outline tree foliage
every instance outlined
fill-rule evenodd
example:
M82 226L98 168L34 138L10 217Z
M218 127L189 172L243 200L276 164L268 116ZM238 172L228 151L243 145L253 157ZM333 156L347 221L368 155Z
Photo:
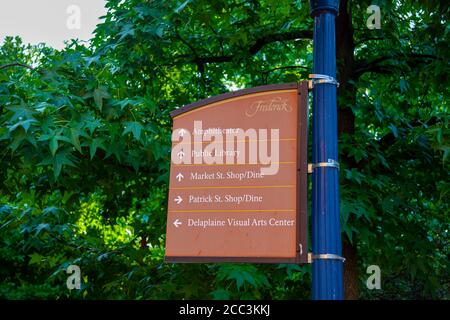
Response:
M108 0L108 13L87 47L73 40L60 52L49 47L24 45L19 38L7 38L0 48L0 253L0 298L105 298L154 299L179 298L305 298L310 296L310 266L244 264L175 265L163 263L170 151L171 111L190 102L238 88L306 79L312 65L312 21L307 2L290 0L152 1L135 0L119 1ZM341 11L349 15L349 28L338 36L338 50L346 50L345 61L339 60L341 85L339 107L341 115L350 114L351 126L340 133L342 231L346 240L357 249L362 298L449 298L449 135L449 34L447 1L376 1L382 12L381 30L369 30L366 26L368 1L345 1ZM65 268L71 264L80 265L83 277L82 291L69 291L65 286ZM364 289L367 265L378 264L382 271L382 290L375 292Z

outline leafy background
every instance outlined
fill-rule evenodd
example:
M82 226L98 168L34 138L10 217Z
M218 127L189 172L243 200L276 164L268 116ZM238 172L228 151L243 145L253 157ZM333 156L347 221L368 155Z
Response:
M182 1L108 0L107 15L88 46L72 41L59 51L42 44L35 46L26 45L17 37L8 37L0 48L0 298L15 299L211 299L310 299L311 266L239 264L169 264L163 263L171 130L170 111L196 100L239 88L306 79L312 65L312 20L307 2L290 0L192 0ZM449 1L360 1L342 0L337 25L337 56L341 86L339 90L339 135L341 170L341 213L344 244L346 298L351 299L448 299L450 290L449 237L449 81ZM80 265L83 279L81 290L67 290L65 269L71 264ZM366 288L366 267L373 264L379 265L382 272L382 289L371 291ZM381 30L371 30L366 27L367 6L379 4L382 15Z

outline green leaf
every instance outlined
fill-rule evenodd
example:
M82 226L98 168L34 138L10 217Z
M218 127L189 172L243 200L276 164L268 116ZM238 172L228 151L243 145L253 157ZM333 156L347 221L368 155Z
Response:
M406 91L407 91L408 87L408 83L403 79L400 79L400 83L399 81L400 86L400 90L402 93Z
M35 235L36 236L40 234L42 230L47 230L47 232L50 228L50 225L47 223L42 223L37 226L36 225L35 232L36 230Z
M97 119L91 119L93 120L86 121L84 127L88 129L91 135L94 133L95 129L99 128L101 125L101 120Z
M122 31L119 33L120 37L118 41L119 42L121 41L128 36L133 36L135 33L133 26L133 24L129 24L131 23L127 24L122 27Z
M184 2L175 9L175 13L180 13L191 1L192 0L187 0Z
M26 138L27 136L27 135L24 129L22 128L18 130L15 130L13 134L14 136L13 140L9 147L11 148L13 152L17 150L18 148Z
M392 124L388 126L391 130L395 137L396 139L398 136L398 131L396 126Z
M21 121L23 120L32 118L33 115L37 113L37 112L23 104L22 105L18 105L9 107L6 108L14 113L14 114L10 119L11 122L14 122L18 120Z
M140 123L136 122L125 122L125 125L123 135L128 134L126 133L132 132L133 135L136 140L139 140L141 135L141 130L142 132L143 127Z
M343 230L351 244L353 244L353 232L351 227L347 224L343 226Z
M438 128L429 129L428 132L433 133L435 133L436 137L436 139L439 145L441 145L443 141L443 132L442 128L438 127Z
M40 166L45 165L52 165L55 179L57 179L59 176L64 165L75 167L74 158L67 150L61 150L56 153L56 155L51 157L47 157L41 161L38 165Z
M443 146L442 145L441 150L443 150L443 155L442 159L444 165L447 160L450 154L450 146Z
M135 106L137 105L136 101L131 99L125 98L127 99L125 99L118 101L117 101L113 104L116 105L120 106L121 110L123 110L126 106L130 105Z
M27 132L32 122L33 123L39 122L35 119L28 119L19 122L9 127L9 132L11 132L18 128L20 126L24 128L25 132Z
M218 278L222 280L233 280L236 282L236 286L238 290L246 283L248 283L254 287L257 288L261 286L269 286L267 279L263 274L259 273L255 267L250 265L225 265L220 267L218 275Z
M79 139L79 133L78 129L74 128L71 128L70 131L71 138L71 142L78 151L82 154L82 150Z
M56 152L58 148L58 136L54 135L50 140L49 146L52 156L55 156Z
M69 159L66 153L67 152L58 152L54 158L53 164L54 168L54 175L56 180L59 176L61 172L62 167L65 165L76 167L72 160Z
M33 254L29 256L31 258L28 264L31 265L36 264L40 264L43 259L43 256L37 253L33 253Z
M212 292L211 293L211 294L214 300L226 300L230 299L230 292L224 289L218 289Z
M46 134L41 136L38 140L41 141L49 141L49 146L52 156L55 156L57 149L58 151L59 145L58 141L64 141L70 143L72 143L71 139L58 133L54 131L53 130L50 134ZM60 133L63 130L59 130Z
M166 27L165 24L161 24L156 28L155 33L156 35L161 38L163 37L164 33Z
M103 139L99 138L95 138L90 145L90 156L91 160L93 159L95 155L98 148L98 147L102 147L100 148L104 149L103 143Z
M100 111L102 111L103 105L103 100L105 99L109 99L110 97L110 96L105 87L102 86L96 89L95 88L93 95L94 101L97 107Z

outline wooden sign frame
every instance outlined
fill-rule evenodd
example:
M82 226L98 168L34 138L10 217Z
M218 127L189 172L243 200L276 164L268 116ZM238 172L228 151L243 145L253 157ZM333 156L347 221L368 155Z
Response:
M175 110L171 114L172 118L176 117L190 111L221 101L252 94L291 89L297 89L297 106L298 110L297 115L297 155L296 164L297 168L296 187L297 192L296 207L296 256L287 258L285 257L251 257L191 256L165 256L165 261L173 263L210 263L225 262L248 263L286 263L299 264L308 263L308 235L307 202L307 184L308 158L307 154L308 138L308 82L304 81L299 83L292 83L261 86L232 92L226 93L196 102ZM167 225L172 222L168 221Z

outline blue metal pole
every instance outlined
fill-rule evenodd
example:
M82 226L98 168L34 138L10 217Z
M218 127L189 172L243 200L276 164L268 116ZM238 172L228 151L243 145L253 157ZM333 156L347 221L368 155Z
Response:
M339 171L336 167L319 166L314 169L312 176L312 248L313 252L312 271L312 296L314 300L340 300L344 298L343 281L343 261L335 258L342 256L342 249L340 227L339 192ZM313 97L313 164L329 162L329 158L338 162L336 85L331 83L314 84ZM338 12L339 0L311 0L311 13L314 18L314 74L328 75L336 79L336 52L335 19Z

